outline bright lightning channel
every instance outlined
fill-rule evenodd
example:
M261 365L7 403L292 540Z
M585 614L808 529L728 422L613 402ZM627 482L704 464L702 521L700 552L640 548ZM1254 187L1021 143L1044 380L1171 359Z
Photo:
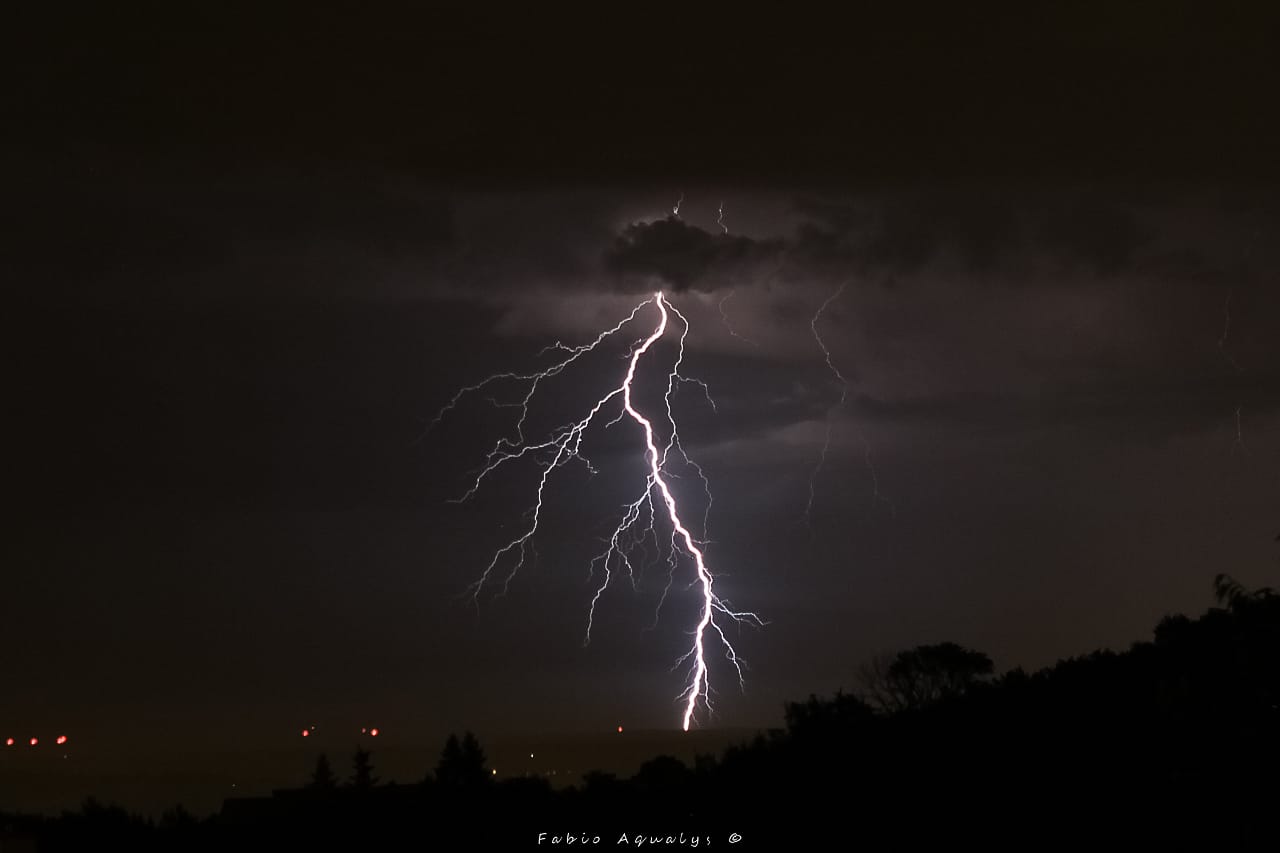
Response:
M486 568L467 590L478 607L480 592L500 574L502 595L523 566L538 528L548 482L553 471L577 460L594 473L595 469L580 450L584 435L607 405L618 399L621 404L618 414L605 424L606 429L628 417L642 429L648 471L641 494L626 507L605 548L590 564L591 577L598 571L604 576L590 603L584 644L589 642L597 602L613 578L613 569L624 568L634 587L637 573L629 551L637 543L636 528L648 520L637 539L658 541L655 495L660 499L671 529L667 583L658 604L659 611L672 584L680 554L692 559L696 573L690 587L698 587L702 604L689 651L677 660L676 667L689 662L689 680L677 700L683 704L682 727L687 732L700 703L711 712L710 669L707 660L708 640L713 633L743 685L742 663L717 617L758 626L766 624L756 613L735 610L714 592L714 578L703 552L712 493L702 469L690 459L680 442L671 400L680 384L697 384L713 409L715 405L704 382L680 373L689 326L687 318L659 291L635 307L630 315L583 346L568 346L559 342L543 350L565 354L562 359L544 370L527 373L502 372L458 391L429 424L432 428L467 396L503 380L526 384L527 390L517 403L500 403L488 397L494 406L520 408L513 439L504 436L495 443L468 489L455 502L464 502L475 494L490 475L509 462L527 457L537 460L541 471L527 528L496 551ZM545 441L530 443L524 433L530 406L542 382L554 377L630 325L648 305L656 306L660 319L650 334L634 343L627 359L629 365L619 384L596 401L583 418L557 427ZM669 438L659 447L653 422L634 404L633 385L641 359L667 331L673 314L680 324L678 354L667 376L664 403ZM683 518L668 479L676 475L666 469L673 450L700 479L707 498L701 541L695 538Z

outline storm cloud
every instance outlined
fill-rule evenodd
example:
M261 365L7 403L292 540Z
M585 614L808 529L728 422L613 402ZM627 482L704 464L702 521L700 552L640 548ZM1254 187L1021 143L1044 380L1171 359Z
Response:
M738 234L712 233L688 224L677 217L671 216L663 219L627 225L604 255L605 268L632 281L647 276L664 282L676 291L694 290L711 291L751 280L761 267L776 262L786 246L782 239L756 240Z

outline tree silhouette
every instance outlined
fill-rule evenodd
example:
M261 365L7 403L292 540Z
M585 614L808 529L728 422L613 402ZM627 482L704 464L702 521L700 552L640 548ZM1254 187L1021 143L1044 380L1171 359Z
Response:
M663 791L676 794L691 782L692 773L686 765L674 756L660 755L643 763L632 779L633 786L642 791Z
M461 746L462 756L462 768L466 779L473 783L481 783L489 781L490 775L487 766L487 758L476 736L468 730L464 735Z
M313 789L322 790L329 790L334 788L336 783L335 778L330 763L325 754L321 754L318 758L316 764L309 787Z
M158 828L172 832L182 832L189 833L198 828L199 821L179 803L173 807L164 811L159 821Z
M371 752L361 748L357 748L353 761L353 775L350 782L351 787L360 790L368 790L376 786L378 780L373 775L373 770L371 762Z
M458 775L458 769L462 764L460 743L456 734L450 734L441 752L434 774L437 782L447 785L453 784Z
M1220 573L1215 576L1213 584L1216 598L1219 604L1231 609L1239 608L1244 602L1261 600L1269 598L1276 594L1272 588L1266 587L1251 591L1227 573Z
M871 720L875 716L872 708L862 698L838 691L832 699L819 699L812 693L806 702L786 703L785 708L786 730L793 739L827 739L833 731L846 732Z
M612 793L620 784L616 774L598 770L592 770L585 773L582 778L582 789L589 794L604 795Z
M449 736L442 750L435 772L436 781L448 787L461 788L469 788L487 784L490 780L491 774L487 767L487 758L477 739L473 733L467 731L460 742L455 733Z
M919 709L965 693L981 678L991 675L994 669L993 662L986 654L965 648L953 642L945 642L940 644L919 646L900 652L896 656L875 658L860 671L861 700L886 713Z

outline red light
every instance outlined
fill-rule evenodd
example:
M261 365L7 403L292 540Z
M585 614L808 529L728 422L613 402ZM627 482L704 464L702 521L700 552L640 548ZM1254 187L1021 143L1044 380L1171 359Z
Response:
M374 737L378 736L379 732L380 731L376 728L371 728L369 734Z
M361 729L361 733L363 734L367 733L367 728L362 727Z
M311 732L307 729L303 729L301 733L303 737L309 737Z
M34 747L34 746L38 745L38 738L34 737L33 736L30 740L30 745Z
M59 736L56 740L56 744L61 745L65 744L68 740L67 736L63 735L64 736Z
M15 742L14 738L10 737L6 739L5 745L8 746L12 746L16 743Z
M623 731L623 727L622 726L618 726L617 728L617 732L620 733L624 732Z

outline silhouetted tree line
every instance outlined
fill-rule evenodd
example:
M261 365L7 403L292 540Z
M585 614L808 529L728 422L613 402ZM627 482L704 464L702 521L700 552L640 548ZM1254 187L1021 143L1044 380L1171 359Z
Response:
M1035 848L1059 841L1149 844L1208 832L1216 850L1274 830L1280 799L1280 596L1270 589L1249 590L1225 574L1213 583L1218 605L1197 618L1169 615L1156 626L1152 639L1122 652L1099 651L1030 673L1018 668L997 676L988 656L952 643L920 646L872 661L857 673L855 690L786 704L785 725L713 756L699 756L692 767L670 756L656 756L629 779L593 771L571 788L555 792L544 778L493 779L479 741L472 733L447 738L434 770L416 784L379 784L369 751L356 751L349 779L339 782L326 756L319 756L309 785L268 798L228 801L221 813L200 821L178 808L151 823L89 800L80 812L49 818L0 817L0 833L39 835L47 849L80 849L79 844L124 843L131 849L232 849L251 841L293 848L305 843L369 849L380 839L406 838L415 849L453 849L469 840L505 841L513 848L533 847L539 832L601 836L601 846L614 847L621 832L708 834L721 848L732 831L763 849L785 849L815 837L911 847L924 841L1010 841Z

